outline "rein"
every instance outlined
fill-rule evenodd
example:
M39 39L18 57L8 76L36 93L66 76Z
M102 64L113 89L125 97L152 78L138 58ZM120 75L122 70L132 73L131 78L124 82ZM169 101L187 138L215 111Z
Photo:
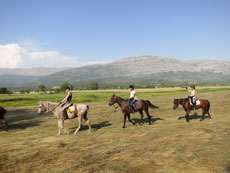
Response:
M51 110L49 110L49 103L48 101L47 112L51 112L57 108L61 103L60 103Z

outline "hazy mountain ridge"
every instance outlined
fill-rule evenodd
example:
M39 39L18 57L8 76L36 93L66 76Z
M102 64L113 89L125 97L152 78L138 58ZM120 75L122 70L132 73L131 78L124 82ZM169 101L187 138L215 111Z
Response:
M109 85L120 85L128 83L137 83L141 84L163 82L167 83L186 82L195 82L193 81L202 82L230 82L230 61L216 60L201 60L183 61L173 58L162 57L156 56L135 56L137 57L125 58L116 61L105 64L90 65L76 68L60 69L47 69L45 68L37 69L34 71L28 72L28 69L25 70L23 74L39 74L41 77L29 80L28 80L27 84L23 79L23 86L37 86L43 84L51 87L52 86L59 85L64 82L68 82L75 85L81 86L88 85L90 81L94 80L102 84ZM0 84L1 86L2 81L0 77L1 82ZM0 75L2 70L0 69ZM52 74L52 70L54 71Z
M95 80L101 83L106 84L111 84L132 82L137 82L141 83L148 82L148 80L155 81L173 82L196 81L221 81L230 80L230 61L207 60L195 61L182 61L172 58L161 57L155 56L136 56L138 57L125 58L120 60L105 64L99 65L92 65L76 68L74 68L59 72L46 76L40 78L35 81L39 83L49 84L47 83L59 84L65 81L69 81L69 82L74 84L81 85L81 83L86 83Z

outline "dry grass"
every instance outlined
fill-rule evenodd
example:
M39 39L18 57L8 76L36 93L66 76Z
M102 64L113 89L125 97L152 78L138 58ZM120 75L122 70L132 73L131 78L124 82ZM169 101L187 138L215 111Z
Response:
M190 123L186 123L185 119L180 117L184 116L184 112L181 108L174 111L172 108L172 96L157 96L149 98L153 104L160 106L160 110L151 110L153 125L148 125L146 115L144 124L140 126L133 126L128 121L126 129L122 129L123 121L123 117L119 108L115 113L113 107L109 107L107 102L103 102L89 103L90 107L90 111L88 115L92 125L93 131L89 135L87 126L85 122L83 129L74 137L73 132L76 128L77 124L77 120L67 120L65 126L71 133L68 135L55 136L57 132L57 122L50 114L39 117L36 113L37 108L33 107L15 108L10 108L7 117L9 124L9 131L5 132L4 127L0 124L0 172L59 172L63 173L80 172L155 172L163 173L170 172L230 172L230 91L219 91L221 92L205 93L199 94L199 97L208 99L211 103L211 108L210 112L213 119L211 121L206 118L204 121L200 121L200 117L201 111L196 111L198 115L192 115ZM137 122L141 122L139 114L134 114L130 117ZM180 95L177 97L185 97L185 95Z

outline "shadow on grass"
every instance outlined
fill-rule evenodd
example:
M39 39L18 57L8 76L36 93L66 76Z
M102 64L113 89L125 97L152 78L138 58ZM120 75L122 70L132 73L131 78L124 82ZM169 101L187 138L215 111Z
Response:
M11 123L24 120L28 120L36 118L38 118L38 116L36 112L37 111L33 111L26 109L17 109L15 110L8 110L4 117L5 117L5 118L9 124L10 123Z
M104 127L107 127L112 125L113 124L109 123L109 121L105 121L97 124L91 124L92 131L93 130L98 130ZM82 125L81 130L80 128L81 132L83 130L88 130L88 128L89 130L88 125ZM71 129L75 129L76 130L78 126L70 128Z
M140 117L140 119L136 118L131 119L134 120L136 124L137 123L141 124L144 123L149 123L149 121L147 117L145 119L144 117L142 121ZM163 119L158 117L156 118L152 118L152 115L151 117L151 122L154 123L159 120L165 120Z
M97 124L93 124L92 127L92 129L94 129L98 130L104 127L107 127L112 125L113 124L109 123L109 121L105 121Z
M43 121L38 120L34 121L35 120L31 121L16 123L8 123L8 128L9 132L11 130L22 130L30 127L34 127L40 125ZM4 130L4 127L1 129Z
M200 119L202 119L202 115L198 115L197 113L192 114L194 115L189 115L189 120L198 119L202 120ZM185 119L185 116L180 116L182 117L178 117L178 120ZM209 117L205 115L204 118L205 120L207 118L208 120Z

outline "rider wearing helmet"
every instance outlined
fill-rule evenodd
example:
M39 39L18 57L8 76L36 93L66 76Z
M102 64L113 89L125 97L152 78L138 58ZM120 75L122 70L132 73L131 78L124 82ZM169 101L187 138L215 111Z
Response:
M67 96L61 101L62 107L64 118L65 119L67 119L68 118L67 113L67 111L66 111L68 107L72 105L72 101L71 103L72 97L72 93L70 91L70 87L66 87L66 90L65 91L67 92Z
M135 103L137 99L136 92L134 91L134 87L135 86L131 85L129 87L130 92L130 96L128 101L129 105L130 108L133 113L134 111L134 103Z

